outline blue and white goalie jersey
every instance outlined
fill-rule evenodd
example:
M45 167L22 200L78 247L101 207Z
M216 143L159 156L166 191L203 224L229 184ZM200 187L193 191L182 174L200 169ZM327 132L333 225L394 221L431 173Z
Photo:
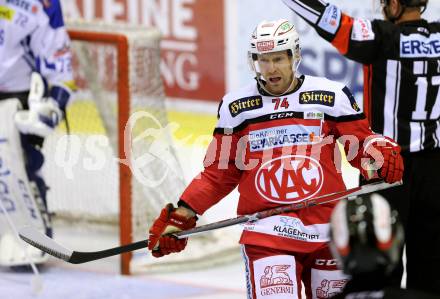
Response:
M61 87L64 96L60 98L54 97L63 108L67 102L70 89L73 84L71 64L70 39L65 28L59 0L0 0L0 92L7 93L27 91L30 85L30 77L33 70L42 74L51 86Z

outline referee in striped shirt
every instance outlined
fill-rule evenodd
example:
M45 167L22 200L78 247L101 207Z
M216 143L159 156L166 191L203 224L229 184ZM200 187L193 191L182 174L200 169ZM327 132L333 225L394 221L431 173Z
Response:
M405 226L407 263L407 287L433 291L440 295L440 22L429 22L422 18L423 11L427 8L428 0L380 0L385 20L372 20L350 17L339 8L322 0L283 0L285 4L312 26L318 34L332 44L341 54L364 65L364 111L369 119L373 131L392 138L401 146L405 164L404 186L387 190L382 194L400 214ZM400 284L403 265L395 273L395 284Z

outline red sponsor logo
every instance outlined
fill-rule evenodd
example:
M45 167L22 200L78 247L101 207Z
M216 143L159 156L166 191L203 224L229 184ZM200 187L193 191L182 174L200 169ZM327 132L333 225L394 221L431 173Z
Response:
M272 40L270 41L265 41L257 42L257 50L261 52L270 51L274 49L274 41Z
M362 36L365 40L366 39L369 37L369 31L368 26L366 22L362 20L360 20L360 21Z
M341 292L348 280L347 279L335 280L329 280L325 279L321 281L321 286L316 289L316 298L321 299L330 298Z
M288 273L287 274L287 269L292 266L288 265L275 265L271 266L266 266L264 270L264 274L260 277L260 287L262 296L266 296L276 294L293 294L293 282Z
M323 171L319 162L312 158L304 156L294 155L283 156L264 163L257 172L255 179L256 188L260 195L270 202L285 204L299 202L309 198L316 194L321 189L323 182Z

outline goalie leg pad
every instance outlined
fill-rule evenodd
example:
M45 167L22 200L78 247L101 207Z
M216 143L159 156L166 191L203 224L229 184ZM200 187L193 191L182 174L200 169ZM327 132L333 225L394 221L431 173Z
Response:
M14 123L14 115L20 105L17 99L0 101L0 118L2 122L0 129L0 198L7 214L0 211L0 237L1 241L0 260L0 265L6 266L27 264L23 257L26 256L27 248L24 244L16 238L9 227L8 222L12 222L17 227L21 227L26 225L30 225L42 232L46 231L45 223L40 212L40 208L35 199L28 178L23 159L24 155L21 143L20 135ZM32 260L38 263L45 259L40 251L34 252L30 251L28 255Z

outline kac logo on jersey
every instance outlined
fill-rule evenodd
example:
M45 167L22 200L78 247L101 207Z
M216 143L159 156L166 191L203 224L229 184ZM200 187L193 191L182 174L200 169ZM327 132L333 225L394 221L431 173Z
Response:
M229 104L229 109L232 116L233 117L235 117L241 113L247 111L258 109L263 107L263 103L262 98L261 96L255 96L251 97L247 97L239 99L234 101Z
M320 90L316 90L312 91L300 92L299 99L300 104L316 104L323 105L331 107L333 107L335 102L335 94L334 92Z
M267 200L274 203L287 204L300 202L313 196L321 190L324 178L322 168L318 161L310 157L297 155L290 155L276 158L265 163L258 169L255 178L255 185L259 194Z

